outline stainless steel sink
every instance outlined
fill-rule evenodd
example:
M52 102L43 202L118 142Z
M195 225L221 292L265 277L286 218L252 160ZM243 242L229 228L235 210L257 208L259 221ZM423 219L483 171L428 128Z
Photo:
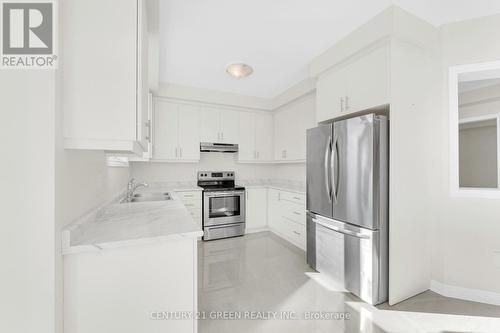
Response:
M129 200L126 198L121 201L121 203L126 203L143 202L164 201L172 200L170 193L166 192L158 192L154 193L140 193L134 194L134 196Z

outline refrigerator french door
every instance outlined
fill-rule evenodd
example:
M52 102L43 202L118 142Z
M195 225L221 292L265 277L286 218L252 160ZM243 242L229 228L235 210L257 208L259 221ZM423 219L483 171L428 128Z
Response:
M307 260L309 265L318 271L324 273L351 292L370 304L378 304L387 300L388 276L388 122L386 117L371 114L340 121L307 130Z

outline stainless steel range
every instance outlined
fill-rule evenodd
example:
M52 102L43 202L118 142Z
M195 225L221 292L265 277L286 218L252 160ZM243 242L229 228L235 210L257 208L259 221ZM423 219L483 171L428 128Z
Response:
M245 187L235 186L235 175L234 171L200 171L198 174L198 186L203 187L203 198L202 202L203 212L203 229L204 233L203 240L209 240L239 236L243 235L245 230Z

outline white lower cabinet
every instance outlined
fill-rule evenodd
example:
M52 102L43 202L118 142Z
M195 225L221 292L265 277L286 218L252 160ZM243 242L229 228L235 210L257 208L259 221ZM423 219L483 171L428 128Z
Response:
M269 189L268 202L268 223L270 230L279 236L299 247L305 250L306 242L306 216L305 195L298 193L274 189Z
M246 189L246 229L250 231L265 228L267 225L267 188L253 188L251 189Z
M197 313L197 269L196 265L198 252L196 238L180 237L174 241L162 241L118 247L107 244L100 244L101 250L64 255L64 333L105 333L116 332L125 333L148 332L197 332L197 324L195 319L191 318L184 320L161 320L161 311L176 311L188 313Z
M199 224L200 228L202 225L202 191L182 190L177 190L175 192L182 202L195 221Z

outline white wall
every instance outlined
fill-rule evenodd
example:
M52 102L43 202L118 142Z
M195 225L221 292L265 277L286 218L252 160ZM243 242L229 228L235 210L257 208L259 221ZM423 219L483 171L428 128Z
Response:
M243 164L237 163L237 154L211 153L201 153L201 158L199 163L172 163L150 162L131 162L131 176L135 178L139 181L163 182L178 181L188 181L195 182L197 177L197 172L203 170L235 170L237 180L260 179L269 179L274 177L274 170L272 165L266 164Z
M500 293L500 201L496 199L451 198L449 194L449 159L448 86L448 66L500 60L500 15L494 16L446 25L441 28L442 52L442 78L443 100L442 107L437 109L432 128L432 153L435 158L432 177L433 186L431 190L436 196L432 214L433 232L432 279L444 284L466 288L490 291Z
M273 179L283 179L295 181L306 182L306 163L293 163L291 164L276 164L273 171L274 175Z
M54 226L54 147L55 91L55 75L54 71L32 70L2 70L0 74L0 107L2 118L0 129L2 159L0 165L0 170L2 189L0 193L1 218L0 227L0 332L25 333L31 332L50 333L55 332L55 283Z

